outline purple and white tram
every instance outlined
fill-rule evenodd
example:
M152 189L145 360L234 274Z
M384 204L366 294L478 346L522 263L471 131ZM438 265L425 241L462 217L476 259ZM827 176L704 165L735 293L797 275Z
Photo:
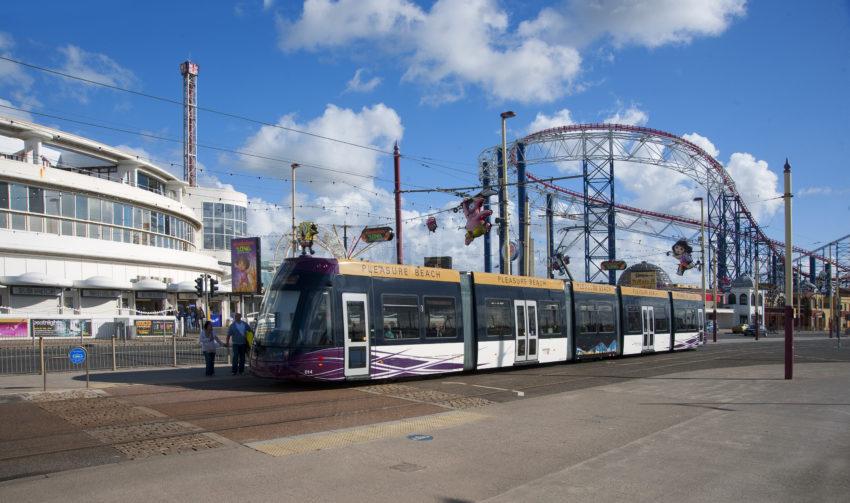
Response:
M301 257L284 261L268 288L257 322L250 358L251 372L261 377L331 381L397 378L655 352L695 348L699 339L702 308L698 295L669 291L633 289L548 279L390 264Z

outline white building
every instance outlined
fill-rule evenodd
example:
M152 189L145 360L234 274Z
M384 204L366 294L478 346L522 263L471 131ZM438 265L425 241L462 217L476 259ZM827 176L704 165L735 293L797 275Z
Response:
M146 160L89 139L17 119L0 117L0 314L22 316L72 315L115 316L163 314L196 304L194 281L200 274L208 274L225 284L229 283L229 238L246 235L247 196L229 189L191 187L167 171ZM211 304L211 312L228 317L231 303L218 300Z
M753 325L755 322L756 306L759 306L758 311L760 323L764 324L764 293L760 291L756 300L755 287L753 279L748 276L742 276L732 281L730 290L726 297L726 307L731 309L734 313L733 318L733 325L744 324Z

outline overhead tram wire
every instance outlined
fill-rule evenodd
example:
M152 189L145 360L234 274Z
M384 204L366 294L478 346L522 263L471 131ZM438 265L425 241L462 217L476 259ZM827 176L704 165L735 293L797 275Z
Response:
M112 131L135 135L156 140L182 144L182 139L171 138L144 132L104 125L86 121L82 121L57 115L34 111L6 105L0 104L0 108L4 108L81 125L89 126ZM197 143L198 147L205 148L211 150L281 163L289 165L297 160L291 159L284 159L267 156L247 151L231 149L226 147ZM361 177L387 183L395 183L394 180L375 176L331 168L312 163L301 161L297 161L302 166L344 175ZM425 188L419 185L408 183L403 183L407 186ZM340 180L340 183L347 183Z
M289 132L300 134L353 147L372 151L386 155L395 155L391 151L368 145L359 144L355 142L328 136L261 120L234 113L203 106L195 105L196 110L283 130ZM20 66L101 87L130 94L149 99L180 106L184 106L182 101L139 91L90 79L80 76L1 55L0 59ZM420 156L408 154L401 154L401 157L438 167L442 163L449 163L469 165L468 161L458 161L439 159L426 156ZM465 170L442 165L442 167L472 175L478 175L477 171Z

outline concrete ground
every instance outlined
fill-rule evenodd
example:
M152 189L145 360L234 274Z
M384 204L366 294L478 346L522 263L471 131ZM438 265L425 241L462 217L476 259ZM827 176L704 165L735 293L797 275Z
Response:
M0 408L0 490L3 501L171 501L175 500L442 501L848 501L850 479L850 349L820 335L797 340L795 379L783 380L782 343L777 337L760 340L736 336L691 352L440 377L436 379L350 386L307 386L239 378L198 378L199 369L175 369L93 375L98 390L8 395ZM1 379L8 388L24 388L23 378Z

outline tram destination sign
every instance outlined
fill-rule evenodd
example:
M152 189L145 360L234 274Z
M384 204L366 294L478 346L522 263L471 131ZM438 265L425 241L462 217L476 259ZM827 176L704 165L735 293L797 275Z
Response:
M373 243L391 241L394 237L394 233L391 227L366 227L361 234L361 239L367 243Z

